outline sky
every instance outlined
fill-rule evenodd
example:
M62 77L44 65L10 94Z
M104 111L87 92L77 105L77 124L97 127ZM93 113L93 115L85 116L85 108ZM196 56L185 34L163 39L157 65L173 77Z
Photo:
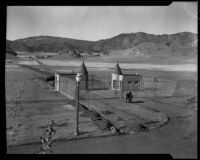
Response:
M185 31L197 33L197 2L174 2L168 6L7 6L7 39L12 40L34 36L48 35L49 36L61 37L78 39L94 41L113 37L123 33L128 33L143 32L153 34L172 34Z

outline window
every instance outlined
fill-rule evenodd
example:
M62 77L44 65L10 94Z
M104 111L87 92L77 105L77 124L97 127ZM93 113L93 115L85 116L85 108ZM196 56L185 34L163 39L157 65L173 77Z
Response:
M128 84L131 85L132 85L132 81L128 81Z
M134 83L135 85L139 85L139 80L135 80Z
M122 85L122 81L113 80L113 87L112 85L113 89L121 89ZM117 82L118 82L118 83L117 84Z
M115 90L117 83L117 81L115 80L113 80L113 87Z

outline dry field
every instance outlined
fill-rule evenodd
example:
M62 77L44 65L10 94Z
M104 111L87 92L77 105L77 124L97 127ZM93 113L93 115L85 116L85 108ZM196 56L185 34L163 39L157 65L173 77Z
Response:
M178 64L168 65L154 64L134 63L120 63L120 67L124 69L141 69L150 70L167 71L181 71L196 72L197 70L197 65L193 64ZM78 67L83 62L79 61L75 61L71 60L70 61L54 60L42 60L40 61L46 65L51 66L73 66ZM98 68L107 68L109 69L114 68L115 64L116 63L104 62L85 62L86 66L86 67L91 68L89 67Z
M16 67L13 70L10 69L6 71L6 76L5 80L6 84L6 117L7 139L7 146L13 145L26 144L28 143L39 142L40 136L45 136L45 130L47 127L49 120L54 120L56 124L55 126L56 130L55 139L66 138L74 137L75 115L75 108L69 104L72 102L64 96L57 92L52 89L44 80L44 76L30 70L20 67ZM81 131L89 135L92 134L101 134L101 132L95 125L91 125L90 117L80 116L81 126ZM18 69L16 72L16 68ZM19 103L15 102L18 101Z
M170 71L159 70L159 65L147 65L142 68L143 65L138 65L138 69L134 64L120 64L120 65L123 69L123 73L129 73L138 72L148 79L155 77L176 82L174 86L174 93L173 97L163 98L143 98L144 103L132 104L136 106L156 111L160 111L166 114L170 117L169 123L165 126L153 131L132 136L116 137L109 137L109 139L100 139L80 141L62 142L54 144L54 148L57 153L118 153L120 152L125 153L170 153L179 158L188 157L196 157L196 148L197 126L196 128L197 118L196 112L197 104L192 98L196 95L197 84L196 65L178 65L173 69L174 66L166 65ZM68 134L72 136L75 116L74 108L70 104L70 100L54 91L46 83L43 76L32 71L21 68L14 65L6 70L6 99L8 102L6 106L7 129L8 145L35 142L39 140L39 136L44 135L44 131L47 125L48 120L54 119L57 124L57 138L65 137ZM111 73L115 63L86 62L90 74L94 73L95 78L107 81L111 81ZM82 61L54 61L40 60L52 70L58 70L73 69L76 71ZM88 117L81 116L82 126L81 131L99 134L101 134L97 127L91 124ZM31 145L27 147L21 146L10 150L11 153L23 153L27 151L31 153L38 150L38 146ZM112 114L105 110L107 105L111 112L114 112L112 105L112 100L104 100L103 113L108 115L112 120ZM116 107L123 118L128 118L123 116L121 107L123 106L120 100L114 102L114 105L121 104ZM18 105L14 102L17 100L24 100L24 104ZM188 95L177 97L177 93L190 94ZM35 66L34 62L26 62L24 63ZM99 67L102 68L97 71L94 69ZM95 148L99 143L101 148ZM87 149L83 149L85 145L88 145ZM183 69L187 66L189 71ZM189 88L193 89L189 92L187 92ZM127 144L123 148L121 144ZM146 86L151 86L151 84L146 84ZM147 70L148 66L152 69ZM85 102L90 105L89 101ZM154 69L158 66L158 70Z

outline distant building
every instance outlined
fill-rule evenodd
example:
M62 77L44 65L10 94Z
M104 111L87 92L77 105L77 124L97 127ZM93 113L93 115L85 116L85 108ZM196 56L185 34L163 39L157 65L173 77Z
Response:
M137 73L133 74L123 74L119 65L118 62L117 62L114 69L112 73L111 88L113 90L130 91L135 90L139 90L143 88L143 76Z

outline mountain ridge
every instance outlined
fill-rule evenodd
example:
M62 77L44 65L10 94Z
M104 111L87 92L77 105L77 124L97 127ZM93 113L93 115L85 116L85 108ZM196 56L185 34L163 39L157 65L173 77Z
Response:
M95 41L81 40L70 38L59 37L47 36L36 36L19 39L13 41L7 40L6 43L12 50L20 52L62 52L66 50L78 51L83 52L90 52L88 53L95 52L107 53L113 50L122 50L136 48L143 54L140 55L146 55L150 54L150 49L153 54L160 50L159 56L161 53L162 49L166 49L166 53L176 52L178 56L178 52L183 55L188 55L191 53L192 56L197 54L197 44L198 36L196 33L188 32L181 32L173 34L166 34L156 35L143 32L137 32L135 33L123 33L113 37L99 40ZM69 52L63 52L67 54ZM149 42L146 47L147 42Z

